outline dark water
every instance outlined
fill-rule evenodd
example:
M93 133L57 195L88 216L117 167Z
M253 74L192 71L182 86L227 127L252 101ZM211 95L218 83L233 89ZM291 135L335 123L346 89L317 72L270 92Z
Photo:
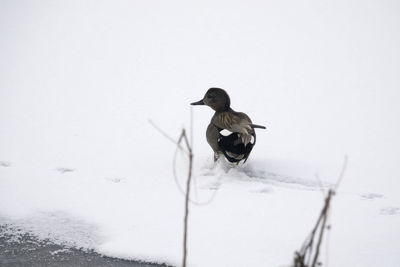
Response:
M163 265L126 260L104 256L92 251L85 251L78 249L55 244L49 241L41 241L30 234L10 231L9 225L0 225L0 267L11 266L20 267L31 266L36 267L59 266L64 267L75 266L79 267L88 266L112 266L123 267L127 266L134 267L165 267L168 265Z

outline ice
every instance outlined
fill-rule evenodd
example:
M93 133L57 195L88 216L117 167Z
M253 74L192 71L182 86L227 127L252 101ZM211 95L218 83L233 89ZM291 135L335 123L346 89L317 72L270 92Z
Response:
M46 240L69 247L74 247L82 249L90 249L101 243L101 239L95 226L78 218L74 218L74 216L66 214L63 212L37 212L29 216L17 219L0 218L0 223L3 225L11 225L17 228L19 232L31 234L37 237L41 240Z

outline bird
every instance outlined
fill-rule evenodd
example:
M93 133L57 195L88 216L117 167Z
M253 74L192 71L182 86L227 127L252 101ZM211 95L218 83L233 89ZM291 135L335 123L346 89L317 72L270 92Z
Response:
M206 131L206 138L208 143L214 152L214 161L217 161L222 154L230 162L238 164L242 161L246 162L256 142L256 137L255 128L266 129L266 127L261 125L253 124L249 116L242 112L236 112L230 107L231 103L229 95L224 89L213 87L208 89L203 98L199 101L191 103L191 105L206 105L213 109L215 112ZM229 131L230 135L224 135L225 130Z

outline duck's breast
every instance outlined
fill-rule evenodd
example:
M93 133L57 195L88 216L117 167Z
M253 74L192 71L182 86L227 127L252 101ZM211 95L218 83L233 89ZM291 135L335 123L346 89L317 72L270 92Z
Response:
M215 152L220 152L220 149L218 144L218 140L220 136L219 130L212 122L207 126L206 137L207 141L211 147L214 151Z

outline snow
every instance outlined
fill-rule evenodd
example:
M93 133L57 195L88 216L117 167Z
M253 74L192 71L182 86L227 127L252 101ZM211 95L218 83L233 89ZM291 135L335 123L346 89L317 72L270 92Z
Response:
M183 216L184 198L173 177L172 158L176 147L149 124L150 119L175 139L183 127L190 128L190 103L201 99L208 88L214 86L226 89L230 95L233 109L247 113L255 123L267 126L267 130L257 130L257 143L246 165L233 167L223 162L214 167L212 151L205 140L205 130L213 112L207 107L193 107L194 176L189 221L189 266L290 266L294 255L312 228L323 205L323 195L315 174L320 177L325 189L336 183L346 153L349 159L345 176L332 203L331 226L321 258L325 266L399 266L400 211L399 183L400 133L398 100L400 96L400 7L397 1L352 1L331 2L311 1L285 1L273 2L205 1L194 3L175 1L43 1L36 3L25 1L1 1L0 9L0 224L7 223L45 239L70 246L90 249L111 256L180 265L182 256ZM179 152L177 164L178 184L184 189L187 161Z

